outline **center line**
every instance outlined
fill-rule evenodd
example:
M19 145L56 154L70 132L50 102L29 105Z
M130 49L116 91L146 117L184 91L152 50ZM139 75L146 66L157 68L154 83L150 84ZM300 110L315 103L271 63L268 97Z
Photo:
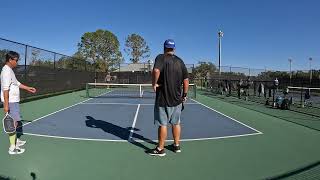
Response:
M135 115L133 123L131 128L130 133L128 140L130 142L131 141L134 130L138 115L140 107L140 105L139 103L135 114Z

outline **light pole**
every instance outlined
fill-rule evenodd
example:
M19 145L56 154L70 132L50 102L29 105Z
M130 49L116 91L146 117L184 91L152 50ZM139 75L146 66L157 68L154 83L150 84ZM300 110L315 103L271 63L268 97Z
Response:
M291 87L292 72L291 66L292 68L291 64L292 66L292 59L290 58L288 59L290 68L290 75L289 73L290 78L290 82L289 83Z
M221 75L221 40L224 34L223 33L220 29L218 33L219 43L219 75Z
M312 58L310 56L309 60L310 64L310 84L309 84L311 87L312 79L312 67L311 66Z

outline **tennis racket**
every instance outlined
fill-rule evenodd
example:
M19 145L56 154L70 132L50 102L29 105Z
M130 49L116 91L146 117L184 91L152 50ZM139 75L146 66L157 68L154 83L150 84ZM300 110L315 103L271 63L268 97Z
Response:
M2 121L3 122L3 126L4 132L9 134L11 133L15 133L16 131L15 123L13 118L8 114L10 113L6 113Z

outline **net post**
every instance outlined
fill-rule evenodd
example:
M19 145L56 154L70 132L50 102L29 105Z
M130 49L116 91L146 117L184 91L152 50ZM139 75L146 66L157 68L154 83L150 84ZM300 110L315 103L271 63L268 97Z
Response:
M272 101L272 107L276 107L275 96L275 87L273 87L272 92L273 92L272 99L273 103Z
M193 87L194 91L193 89L194 97L196 100L196 96L197 86L195 83Z
M300 94L300 103L302 108L304 108L304 104L303 91L303 86L302 86Z
M86 83L86 98L89 98L89 85L90 84Z

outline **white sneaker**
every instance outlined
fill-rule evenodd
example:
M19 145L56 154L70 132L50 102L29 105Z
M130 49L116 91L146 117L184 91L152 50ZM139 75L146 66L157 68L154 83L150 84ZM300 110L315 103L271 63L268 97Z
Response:
M25 151L26 150L18 147L16 147L12 149L10 147L8 153L11 155L15 155L24 153Z
M20 139L17 138L16 142L16 146L22 146L26 144L26 141L24 141Z

